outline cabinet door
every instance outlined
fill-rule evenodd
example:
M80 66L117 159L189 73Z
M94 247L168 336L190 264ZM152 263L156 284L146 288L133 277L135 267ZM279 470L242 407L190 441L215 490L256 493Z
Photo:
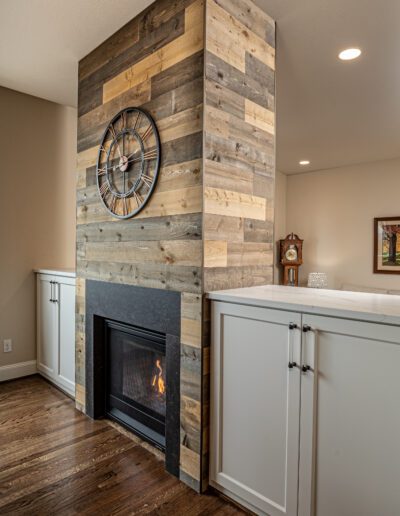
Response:
M211 425L211 453L210 478L213 486L260 514L281 515L297 515L300 378L299 367L288 368L289 361L300 363L301 314L216 302L212 302ZM289 323L296 323L297 329L289 330Z
M54 303L54 290L53 277L46 275L37 275L37 366L39 371L50 378L54 378L56 374L56 349L58 337L57 332L56 319L57 315L56 310L56 303Z
M400 358L400 329L393 326L315 316L303 315L303 323L311 327L311 331L303 334L303 363L308 364L316 370L302 373L301 386L301 400L299 512L300 516L314 514L318 516L392 516L400 514L400 415L399 404L400 382L399 368Z
M61 277L57 279L56 287L57 293L57 301L59 314L59 327L57 377L58 383L70 394L75 396L75 281L71 278L63 278Z

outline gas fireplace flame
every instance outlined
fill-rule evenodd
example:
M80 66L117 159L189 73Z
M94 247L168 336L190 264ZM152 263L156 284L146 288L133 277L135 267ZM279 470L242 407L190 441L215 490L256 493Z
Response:
M156 360L157 373L154 375L152 381L152 385L159 394L164 394L165 392L165 383L163 377L163 369L162 369L160 360Z

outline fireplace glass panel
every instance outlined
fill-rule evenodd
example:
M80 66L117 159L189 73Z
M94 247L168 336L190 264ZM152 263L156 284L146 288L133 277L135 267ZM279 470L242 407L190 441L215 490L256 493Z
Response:
M165 438L166 390L165 335L130 326L112 321L106 321L107 363L107 411L108 415L118 420L152 442L164 446Z

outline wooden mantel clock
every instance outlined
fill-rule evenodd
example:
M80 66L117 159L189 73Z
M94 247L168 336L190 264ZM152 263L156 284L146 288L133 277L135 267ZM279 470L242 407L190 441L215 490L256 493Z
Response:
M112 216L121 219L127 219L136 215L143 209L154 191L160 166L160 140L156 124L149 114L140 108L130 107L123 110L116 114L109 123L103 135L98 153L97 164L97 185L100 198L104 206Z
M283 267L283 285L294 286L298 286L298 274L299 266L303 263L302 258L302 250L303 240L299 238L295 233L291 233L284 239L280 240L280 262Z

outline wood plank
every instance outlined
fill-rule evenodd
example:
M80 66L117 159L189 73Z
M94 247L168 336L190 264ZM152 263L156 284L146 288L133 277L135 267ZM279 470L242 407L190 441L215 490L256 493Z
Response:
M203 186L230 190L247 194L252 195L254 190L253 183L254 174L248 169L243 170L241 167L236 167L229 163L222 163L216 160L206 159L204 161L204 175L203 182Z
M103 86L103 103L107 102L137 84L144 81L169 68L190 56L203 49L203 33L204 5L203 0L197 0L185 9L185 33L165 45L156 52L154 52L108 81Z
M141 286L149 288L154 288L172 290L180 292L201 293L201 270L199 267L173 266L162 264L125 264L117 262L92 262L84 260L79 260L77 264L77 274L84 278L126 284Z
M264 265L220 268L210 268L204 270L204 283L203 288L207 291L227 289L227 283L230 288L239 288L271 284L273 280L273 269L272 265L266 264ZM229 282L228 284L227 278L229 278Z
M252 125L272 134L276 133L274 127L275 125L275 117L274 113L267 109L262 107L248 99L245 99L245 121Z
M84 259L91 261L109 262L113 261L121 263L137 264L146 263L201 267L202 244L200 240L162 240L160 241L139 241L117 242L105 243L107 242L90 242L85 244Z
M181 295L181 343L189 346L196 347L200 349L202 345L201 337L202 315L202 301L201 296L183 292Z
M186 345L181 343L181 397L184 396L200 403L202 394L201 390L202 384L201 371L202 373L202 350L198 347Z
M139 240L143 241L173 240L194 240L201 239L202 225L202 218L200 212L195 214L179 215L167 217L159 217L144 219L131 219L128 224L126 221L106 222L97 224L79 225L77 228L77 242L112 242L135 241Z
M269 218L271 219L264 221L259 221L252 219L244 219L243 227L244 231L244 241L249 242L266 242L273 243L273 234L274 228L273 219Z
M163 119L158 122L158 128L160 136L161 144L196 133L202 130L202 124L203 126L202 117L203 109L202 104L196 106L174 114L167 118Z
M237 217L233 217L225 215L217 215L206 213L203 214L204 234L208 240L219 240L222 238L227 241L232 242L244 242L244 219ZM260 225L264 224L264 221L260 221Z
M233 243L229 242L227 246L227 267L237 267L264 264L271 265L273 262L273 251L272 244L268 243L255 243L251 242L237 243Z
M181 398L181 442L183 446L195 452L200 455L201 451L201 444L200 439L201 433L199 430L201 426L201 406L200 402L186 396L182 395Z
M252 54L246 53L245 64L246 62L246 76L250 78L255 81L261 85L266 89L268 96L270 100L269 105L267 106L269 110L275 111L275 104L274 100L275 94L275 72L266 65L256 57Z
M265 149L263 150L251 144L247 144L243 142L238 142L232 139L219 137L206 132L205 139L204 158L220 162L227 166L233 167L237 166L242 170L253 174L255 173L259 174L272 175L275 161L274 156L266 142Z
M181 444L180 451L180 468L193 479L200 481L200 471L201 467L200 462L200 455Z
M228 242L221 240L204 240L204 268L215 267L226 267L228 264Z
M204 212L219 215L226 215L238 217L245 217L260 220L266 220L266 201L264 198L216 188L206 187L204 190Z

